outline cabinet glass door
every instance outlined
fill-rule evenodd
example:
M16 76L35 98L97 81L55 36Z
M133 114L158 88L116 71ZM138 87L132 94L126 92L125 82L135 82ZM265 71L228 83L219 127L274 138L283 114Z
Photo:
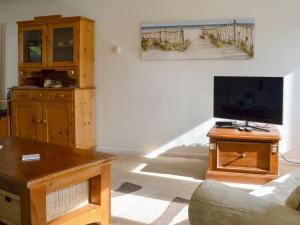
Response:
M45 50L46 52L46 48L45 46L46 42L45 37L46 27L44 26L31 26L29 27L24 27L20 28L20 35L19 39L20 41L19 45L21 49L20 48L20 53L19 62L20 66L41 66L45 65L46 61L45 56L46 58Z
M76 26L72 24L65 24L61 25L51 25L50 28L50 39L51 45L49 46L50 50L50 60L49 64L55 66L55 65L59 66L64 65L73 65L75 62L76 49L74 43L76 37L75 36L76 31L75 33Z

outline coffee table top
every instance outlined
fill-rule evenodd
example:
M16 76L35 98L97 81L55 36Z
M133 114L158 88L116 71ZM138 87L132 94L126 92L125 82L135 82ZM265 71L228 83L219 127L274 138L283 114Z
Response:
M103 153L91 150L85 150L75 149L71 147L57 145L26 139L14 137L6 137L4 138L0 138L0 145L4 145L0 152L0 177L3 177L25 185L42 179L46 177L48 178L64 172L65 171L75 171L95 165L101 165L110 162L118 158L115 155ZM40 160L23 162L21 156L25 154L40 154Z

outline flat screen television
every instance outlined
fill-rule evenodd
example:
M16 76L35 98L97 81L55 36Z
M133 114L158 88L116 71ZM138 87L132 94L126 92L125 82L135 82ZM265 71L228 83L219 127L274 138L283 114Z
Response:
M277 124L281 125L283 118L283 77L240 77L218 76L214 76L214 117L228 119L239 120Z

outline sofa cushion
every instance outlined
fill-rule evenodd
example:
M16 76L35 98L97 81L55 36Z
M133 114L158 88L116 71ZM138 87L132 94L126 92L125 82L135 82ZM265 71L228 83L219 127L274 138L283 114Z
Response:
M193 194L189 204L189 221L191 225L300 225L300 215L299 211L294 210L288 207L279 205L268 201L261 200L261 199L250 195L243 191L230 187L218 182L210 180L207 180L200 184Z
M262 199L276 203L285 206L286 204L287 199L295 189L299 186L300 182L300 171L299 169L291 172L280 177L279 178L272 181L252 192L249 193L252 195L258 197Z
M291 194L287 199L286 204L288 207L298 210L300 210L300 186L298 186Z

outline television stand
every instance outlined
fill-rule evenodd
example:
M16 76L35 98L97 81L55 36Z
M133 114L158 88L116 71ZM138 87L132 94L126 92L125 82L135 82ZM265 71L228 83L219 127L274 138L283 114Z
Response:
M209 151L209 168L206 175L206 179L214 179L224 181L242 183L264 184L278 177L278 149L280 137L278 130L274 127L270 128L269 132L265 132L257 130L253 130L252 132L240 131L236 129L230 129L214 127L209 132L207 136L210 138Z

